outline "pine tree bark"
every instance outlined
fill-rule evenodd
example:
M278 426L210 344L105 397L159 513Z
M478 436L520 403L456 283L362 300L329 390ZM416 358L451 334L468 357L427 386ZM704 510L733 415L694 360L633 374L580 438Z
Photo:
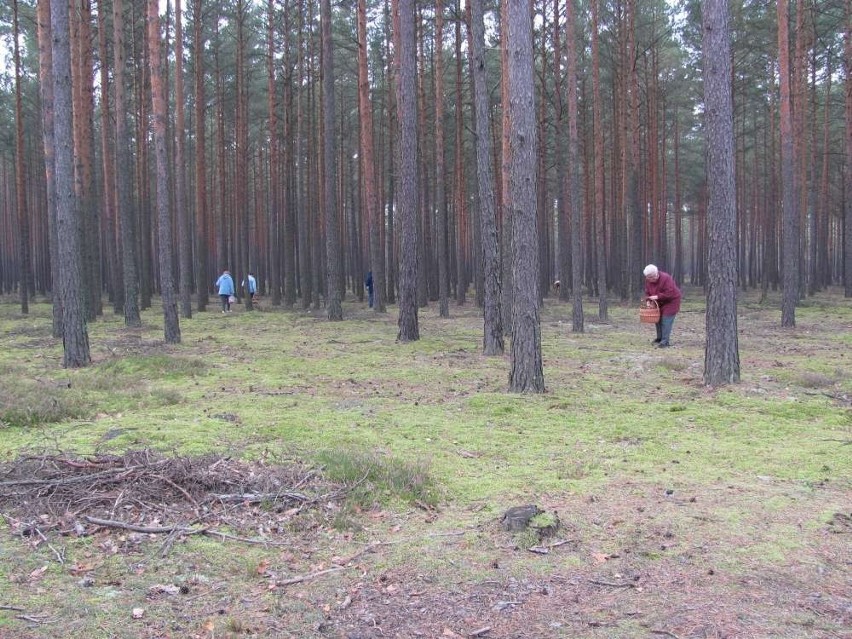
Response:
M703 15L703 41L705 124L707 133L708 163L707 171L709 192L708 223L708 263L704 384L711 386L735 383L740 379L737 324L737 220L735 181L732 82L727 0L705 0L702 5Z
M500 251L493 177L493 158L487 70L485 54L485 32L482 0L470 0L470 16L472 72L473 76L476 135L476 161L483 261L484 308L483 353L489 356L503 355L505 349L501 305L502 299L500 269Z
M195 243L196 291L196 309L200 312L205 311L209 300L210 276L208 265L208 225L206 151L206 115L207 111L204 76L204 52L203 29L204 16L202 9L203 0L193 0L193 37L194 95L195 155L194 159L195 175L194 193L195 207L195 228L194 239Z
M79 212L82 224L82 249L84 288L86 293L85 308L88 321L102 315L99 218L94 178L94 120L93 53L90 0L81 0L75 4L75 10L71 17L73 22L72 30L76 29L77 36L72 43L73 67L74 116L76 175Z
M116 163L115 182L110 187L115 189L122 254L122 278L124 293L124 324L129 327L141 327L141 319L139 305L139 285L137 271L137 239L135 214L134 214L131 155L129 146L131 138L128 125L129 107L126 96L126 83L125 72L126 58L124 8L123 0L113 0L112 6L113 16L113 28L114 82L116 119L115 124L115 149Z
M249 15L249 6L247 0L238 0L235 7L237 36L235 85L236 97L235 130L235 186L236 200L234 208L235 224L239 226L239 247L242 267L238 279L243 281L243 298L245 311L253 311L253 301L248 289L247 273L257 270L252 266L256 258L252 251L252 199L249 195L249 172L250 164L248 132L248 113L249 97L246 77L247 23Z
M161 39L158 0L148 0L148 34L152 108L152 123L157 177L156 200L158 214L159 270L160 289L164 320L164 337L167 344L181 343L181 336L174 289L172 262L171 219L169 208L169 192L170 184L166 144L166 96L162 70Z
M367 6L367 0L358 0L357 32L358 36L358 69L360 126L359 133L361 166L363 171L364 197L366 208L366 218L369 230L370 266L373 279L373 308L376 313L386 313L385 292L384 250L381 241L381 231L383 224L383 218L377 192L374 145L373 110L370 95L368 71Z
M542 362L538 288L539 274L536 198L536 144L535 99L531 11L527 0L504 0L508 5L506 14L508 18L503 43L507 50L511 157L511 191L513 238L512 265L514 290L513 322L509 390L513 392L532 393L544 393L545 387Z
M110 108L110 70L108 50L107 12L99 7L98 16L98 47L100 59L100 83L101 141L103 184L102 191L103 195L102 208L103 212L106 258L109 296L113 303L113 312L117 315L123 313L124 303L124 292L121 267L121 256L119 248L115 183L115 165L113 121L113 114Z
M185 168L186 146L184 90L183 49L182 0L175 0L175 135L176 139L174 164L175 182L175 214L178 224L178 249L180 266L179 277L179 294L181 314L184 318L192 318L192 247L190 225L186 203L186 172Z
M799 227L795 193L795 168L791 90L791 78L789 40L789 9L787 0L778 0L778 38L780 89L781 188L782 220L782 280L783 280L781 325L786 328L795 326L795 309L799 294Z
M397 7L399 30L397 35L398 69L397 102L400 146L399 150L400 164L399 174L400 178L399 217L401 223L400 242L398 341L404 343L419 340L417 293L417 205L418 201L416 172L418 164L417 141L415 5L414 0L393 0Z
M63 334L61 297L59 293L60 277L58 255L58 245L56 209L55 158L54 129L53 68L52 56L50 0L40 0L37 4L37 24L39 59L39 82L42 104L42 128L48 226L48 238L52 286L51 290L52 306L52 336L59 339Z
M583 254L581 241L583 213L583 200L581 188L580 169L581 162L578 123L579 111L578 107L577 66L576 19L572 0L566 0L566 39L567 94L568 146L568 201L570 220L570 238L572 273L572 332L584 333L584 316L582 292L583 268Z
M592 17L591 38L592 50L593 114L594 162L594 203L595 245L598 299L598 315L600 321L608 321L606 240L605 239L606 219L605 215L604 162L604 140L600 70L599 37L598 0L590 0Z
M447 198L445 185L446 179L444 117L444 77L443 70L444 4L443 0L436 0L435 11L435 46L434 51L435 87L435 170L437 230L437 243L439 316L445 318L449 317L449 263Z
M269 160L268 164L269 180L266 214L267 240L270 255L269 284L273 306L280 306L282 302L281 287L281 270L282 262L279 241L280 218L282 201L280 184L282 177L280 165L279 129L278 118L278 101L276 83L274 34L275 14L275 0L267 0L266 42L267 106ZM294 300L288 300L288 308L292 306ZM287 251L292 255L292 250L287 246Z
M30 286L33 278L31 268L30 224L26 198L24 154L24 126L22 100L22 73L19 30L19 0L13 0L13 22L15 89L15 118L16 122L15 147L15 181L16 205L18 225L19 292L20 296L21 314L29 314L29 297L34 292Z
M850 193L852 182L852 0L846 0L844 44L845 62L845 152L846 156L845 169L845 178L846 190L844 195L845 209L844 215L843 250L844 257L843 268L844 293L847 298L852 296L852 193Z
M67 0L51 0L51 22L54 122L57 228L59 273L59 291L63 314L63 366L67 368L77 368L86 366L91 363L88 334L83 303L79 225L75 190L72 109L71 62L69 8Z
M321 5L322 42L323 50L322 64L323 112L324 195L324 217L326 225L327 305L327 316L330 321L338 321L343 319L340 285L341 273L341 246L338 227L339 221L337 192L336 111L334 80L335 76L334 57L334 49L331 30L331 11L330 0L322 0Z

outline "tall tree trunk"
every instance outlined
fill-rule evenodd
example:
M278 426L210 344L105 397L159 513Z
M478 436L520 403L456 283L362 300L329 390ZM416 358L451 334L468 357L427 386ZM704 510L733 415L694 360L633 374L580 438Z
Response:
M15 116L16 124L15 147L15 160L16 204L18 224L19 291L22 314L28 314L29 296L35 291L30 288L32 279L30 241L30 227L25 185L24 146L24 127L22 101L22 74L19 29L19 5L18 0L13 0L13 28L14 50L15 80Z
M581 239L583 214L580 172L581 159L579 147L577 69L578 50L576 40L576 19L572 0L566 0L566 50L567 84L568 152L568 205L570 220L570 238L572 273L572 332L584 333L584 315L582 295L583 264Z
M136 220L132 195L132 171L130 147L131 137L128 124L129 107L126 95L126 58L124 9L123 0L112 0L114 41L113 46L114 63L115 109L116 116L115 133L115 148L116 162L115 183L109 187L115 188L118 211L122 252L122 277L124 292L124 324L129 327L141 327L139 303L139 284L137 272L137 243Z
M76 26L77 36L72 43L73 65L74 121L76 173L79 212L82 222L82 249L84 288L86 295L85 307L87 319L92 320L102 313L101 288L99 219L94 178L94 107L93 66L91 18L91 0L81 0L74 3L75 10L72 16L72 24Z
M273 307L282 304L281 287L281 253L282 247L278 244L282 201L280 183L283 177L281 170L280 157L278 121L278 103L276 83L275 64L274 25L276 21L274 0L267 0L266 46L267 102L269 160L268 167L269 175L268 202L266 210L267 242L270 254L269 282ZM288 308L292 306L294 300L288 300ZM292 254L291 248L287 247L287 252Z
M456 222L457 252L456 287L456 303L461 306L465 303L468 286L470 280L469 257L469 227L466 204L465 185L463 134L464 123L463 117L462 48L460 18L456 21L455 30L456 73L455 78L455 188L454 206ZM460 0L456 0L456 14L461 17Z
M248 1L238 0L235 8L237 33L236 70L235 78L236 84L235 151L236 164L235 171L236 187L235 223L239 223L239 244L242 257L242 268L239 277L243 281L244 303L246 312L254 309L252 297L248 292L248 273L257 270L252 267L255 258L252 252L252 207L249 192L249 174L250 162L248 134L248 110L249 100L246 73L246 60L247 38L246 33L249 10Z
M485 53L485 32L482 0L470 0L471 57L474 86L474 97L476 136L476 161L484 276L484 311L483 354L490 356L504 354L504 342L501 305L500 252L492 164L493 159L487 71Z
M195 248L196 288L197 292L196 307L199 312L205 311L209 299L208 295L210 288L208 261L208 228L206 151L206 118L207 108L205 96L203 26L204 18L202 10L203 0L193 0L193 13L194 41L193 54L195 101L194 107L195 143L195 182L194 187L195 209Z
M397 35L398 71L397 101L400 144L399 154L400 162L399 170L401 191L399 201L401 228L401 243L400 248L398 341L407 342L419 340L417 293L417 244L418 240L417 225L417 161L416 65L415 14L415 0L393 0L397 8L399 29Z
M444 26L444 0L436 0L435 11L436 16L434 65L435 75L435 168L437 231L439 316L444 318L449 317L449 263L447 198L445 185L446 180L444 117L444 73L443 48Z
M103 172L103 209L104 228L108 283L110 297L113 303L113 311L115 315L123 313L124 303L124 292L121 267L121 259L117 231L117 216L115 184L115 163L113 121L113 114L110 109L110 69L108 52L107 13L101 5L98 11L98 46L100 58L100 92L102 168Z
M778 0L778 42L780 89L780 116L782 207L782 271L783 275L782 312L781 324L785 327L795 327L795 309L799 293L799 226L795 195L795 167L791 94L791 83L789 37L789 10L787 0Z
M52 286L51 292L52 302L52 336L57 339L63 335L61 298L59 286L61 279L59 270L56 208L54 121L53 75L50 4L49 0L40 0L37 4L37 22L39 57L39 82L42 104L42 127L48 225L48 237Z
M179 273L179 296L182 316L187 319L192 317L191 291L192 287L192 250L190 228L186 203L185 142L185 122L183 53L182 0L175 0L175 133L176 140L174 164L175 180L175 213L178 223L180 272Z
M592 15L591 38L592 44L593 120L594 156L595 160L594 179L594 205L595 243L598 299L598 313L600 321L608 321L607 280L607 266L605 233L606 225L605 221L604 156L604 138L600 81L598 0L591 0Z
M370 267L373 279L373 310L378 313L386 313L385 296L385 283L384 252L381 240L381 229L383 225L383 217L377 193L374 146L373 111L370 95L368 69L368 49L369 45L366 28L367 0L358 0L358 13L357 22L359 51L358 55L360 127L359 131L361 164L363 172L364 192L364 201L366 205L366 217L369 227Z
M709 194L708 221L708 267L704 383L714 386L738 382L740 378L737 325L737 218L735 184L732 84L727 0L706 0L703 4L703 40L705 123L708 141L708 165L707 170Z
M161 39L158 0L148 0L148 33L152 107L152 126L154 137L157 183L156 195L158 215L158 225L160 288L164 320L164 337L167 344L181 343L181 336L174 289L172 262L171 222L169 208L169 189L170 185L166 144L166 97L161 62Z
M63 313L63 367L76 368L87 366L91 361L86 320L83 306L79 222L75 193L71 69L69 6L67 0L51 0L51 19L55 156L57 230L59 263L59 292Z
M852 132L852 0L846 0L844 45L845 63L845 150L846 157L845 168L845 184L844 201L845 207L843 229L843 277L845 298L852 297L852 186Z
M322 0L321 5L322 42L323 46L322 70L323 107L324 200L324 216L326 224L327 292L327 316L330 321L340 321L343 317L340 286L341 272L341 243L339 237L339 223L337 191L336 146L336 130L335 122L336 114L334 81L335 75L333 46L331 26L331 11L330 0Z
M510 181L512 163L510 133L511 135L510 112L508 106L510 101L508 75L508 46L500 46L501 65L501 102L502 108L500 170L500 217L502 232L502 299L503 328L506 333L511 336L514 326L513 314L514 310L514 277L512 265L513 247L514 243L513 236L514 232L512 218L513 213L512 192ZM508 25L508 2L501 0L500 7L500 19L501 41L506 42Z
M542 361L538 287L539 275L538 244L536 222L536 144L535 99L531 9L525 0L503 0L509 4L506 14L508 18L502 45L508 49L508 71L511 156L511 188L513 239L512 264L514 290L513 295L514 301L509 390L513 392L543 393L545 389Z

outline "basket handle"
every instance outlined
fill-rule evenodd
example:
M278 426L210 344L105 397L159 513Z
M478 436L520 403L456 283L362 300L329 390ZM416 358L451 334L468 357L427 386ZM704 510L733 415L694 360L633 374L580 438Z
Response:
M659 304L657 300L651 300L650 298L646 298L643 304L645 308L659 308Z

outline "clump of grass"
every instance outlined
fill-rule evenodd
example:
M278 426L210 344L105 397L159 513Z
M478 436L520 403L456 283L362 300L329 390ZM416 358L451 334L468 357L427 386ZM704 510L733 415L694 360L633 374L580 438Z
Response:
M207 365L202 359L173 356L162 354L132 356L111 360L99 366L98 378L104 374L138 379L143 378L155 379L197 376L206 373Z
M438 496L435 484L430 474L429 465L423 461L409 462L384 456L379 453L344 449L321 451L317 458L322 465L328 478L352 486L348 497L362 507L370 507L385 499L398 498L408 502L420 502L427 505L433 505L437 503Z
M91 414L92 410L80 395L69 388L55 387L35 383L19 378L13 380L6 377L7 381L0 382L0 425L8 427L28 427L86 417Z
M807 372L800 375L795 379L795 383L801 387L814 389L821 388L825 388L831 386L835 383L835 379L829 376L819 373L811 372Z

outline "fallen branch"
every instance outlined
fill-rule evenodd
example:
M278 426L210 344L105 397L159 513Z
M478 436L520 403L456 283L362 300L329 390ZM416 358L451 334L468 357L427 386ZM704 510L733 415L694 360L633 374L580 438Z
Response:
M680 639L677 635L671 632L664 630L651 629L650 632L653 634L657 634L667 636L672 638L673 639Z
M22 612L26 609L15 606L7 605L0 605L0 610L8 610L13 611Z
M482 636L490 632L491 628L489 625L485 627L481 628L472 632L467 635L473 638Z
M247 538L231 535L214 530L208 529L203 529L198 532L204 536L219 538L223 540L235 541L249 544L269 546L292 546L292 542L277 542L268 540Z
M188 528L184 526L149 527L126 523L121 521L101 519L89 516L85 516L85 520L95 525L106 527L121 529L148 534L168 534L178 532L182 534L198 534L202 533L207 529L201 528Z
M283 586L292 585L313 579L324 575L341 571L347 569L344 567L337 567L335 568L331 568L299 576L276 582L276 586Z
M620 588L618 587L630 588L635 587L635 584L631 582L610 582L598 580L589 580L590 583L604 586Z
M56 621L47 617L47 616L42 617L38 617L31 615L16 615L16 619L22 620L38 624L55 623Z
M299 501L308 502L312 500L304 494L293 492L282 492L280 493L247 493L225 494L218 494L211 496L216 500L224 502L251 503L255 503L267 501L273 501L284 498Z

